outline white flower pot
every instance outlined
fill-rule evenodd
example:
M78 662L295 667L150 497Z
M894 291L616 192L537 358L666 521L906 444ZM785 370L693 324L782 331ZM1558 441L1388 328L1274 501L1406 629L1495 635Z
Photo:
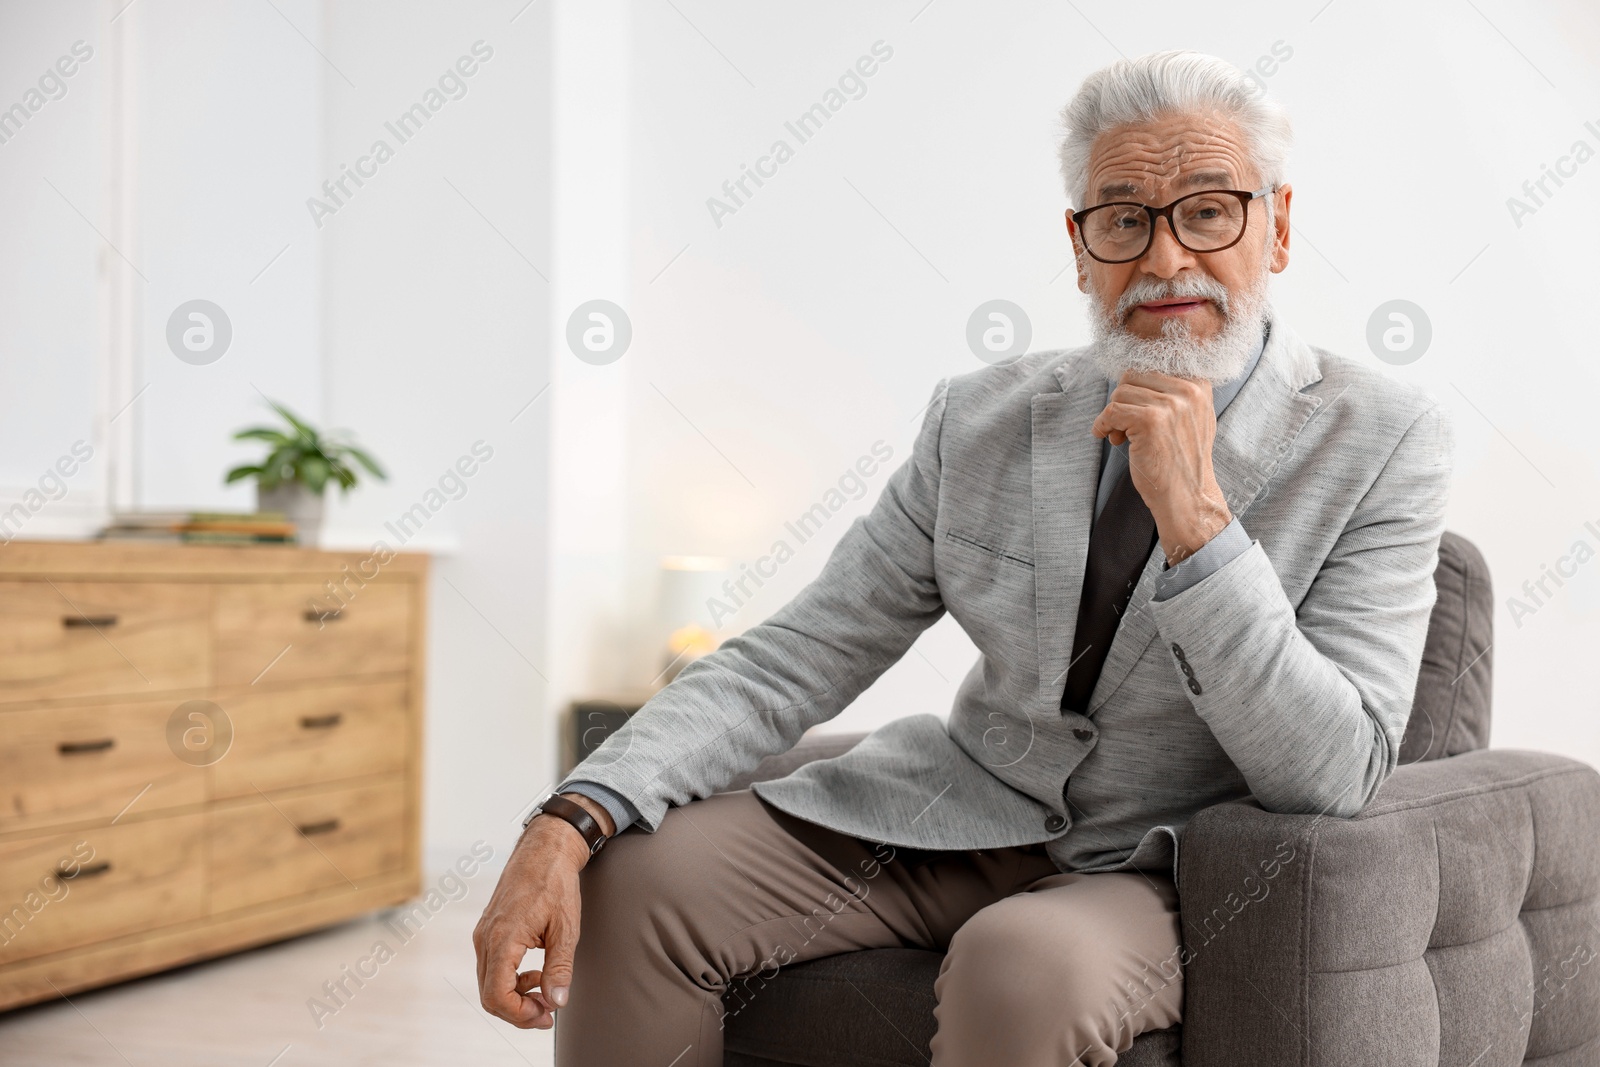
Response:
M299 483L282 483L270 490L257 486L257 510L282 512L287 520L295 524L298 543L313 547L319 543L324 514L324 495L315 494Z

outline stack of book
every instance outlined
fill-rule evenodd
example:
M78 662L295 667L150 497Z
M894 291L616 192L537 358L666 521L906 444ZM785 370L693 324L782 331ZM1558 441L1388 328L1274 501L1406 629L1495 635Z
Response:
M295 524L286 520L282 512L139 512L117 513L99 535L100 539L235 544L262 543L293 543L296 538Z

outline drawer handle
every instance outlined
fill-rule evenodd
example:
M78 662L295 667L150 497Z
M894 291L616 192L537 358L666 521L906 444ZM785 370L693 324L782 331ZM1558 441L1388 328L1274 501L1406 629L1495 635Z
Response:
M342 713L336 713L317 716L303 716L300 720L301 727L305 729L324 729L338 726L342 721Z
M115 738L102 738L89 741L63 742L58 743L58 753L63 756L67 756L108 750L114 747Z
M319 624L339 620L342 616L342 609L324 611L313 608L307 608L302 615L305 622Z
M340 827L341 823L337 817L320 822L298 825L297 830L304 836L310 836L337 831Z
M66 628L103 628L115 626L119 620L119 616L115 614L95 615L63 615L61 624Z
M109 873L113 865L108 861L102 861L95 864L79 867L75 873L70 873L63 867L58 867L55 873L61 880L69 880L94 877Z

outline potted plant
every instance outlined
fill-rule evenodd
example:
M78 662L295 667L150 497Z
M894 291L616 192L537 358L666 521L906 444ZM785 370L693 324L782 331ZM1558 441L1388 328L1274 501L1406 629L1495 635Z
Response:
M386 480L386 473L369 454L341 436L322 434L279 403L269 400L270 406L285 420L285 428L258 426L239 431L232 436L239 441L258 440L266 443L271 451L259 463L236 466L226 474L225 485L252 477L256 478L258 510L280 512L295 525L302 543L315 543L323 518L325 489L330 481L338 485L342 494L358 484L357 464L379 480Z

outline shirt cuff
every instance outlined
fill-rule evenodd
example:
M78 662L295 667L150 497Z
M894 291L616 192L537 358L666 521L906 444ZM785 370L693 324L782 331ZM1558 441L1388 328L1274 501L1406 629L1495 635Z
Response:
M615 832L619 833L629 825L638 819L638 811L629 800L607 787L588 781L571 781L558 791L579 793L596 801L610 814L615 825Z
M1253 542L1235 517L1217 534L1197 551L1173 567L1165 568L1157 574L1153 601L1164 601L1172 598L1199 583L1248 550Z

